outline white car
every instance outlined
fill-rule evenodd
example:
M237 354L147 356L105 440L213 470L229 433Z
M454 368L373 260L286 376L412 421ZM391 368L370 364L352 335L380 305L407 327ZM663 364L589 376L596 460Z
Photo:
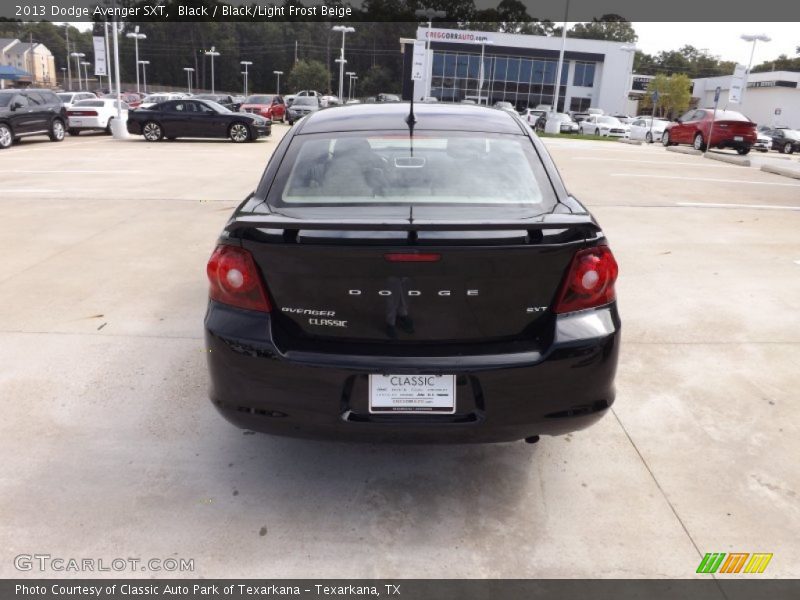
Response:
M630 140L642 140L648 143L660 142L666 128L670 121L664 119L654 118L648 116L643 117L636 117L630 125Z
M531 127L535 127L537 122L539 118L546 114L546 110L526 108L521 115L521 116Z
M325 95L320 97L320 106L325 107L337 105L341 105L341 102L337 95Z
M630 136L630 125L625 124L614 117L592 114L584 120L580 122L579 126L581 134L623 138Z
M91 92L61 92L57 94L65 109L69 109L73 104L79 101L97 98L96 94Z
M757 139L756 143L752 147L753 149L762 152L766 152L773 148L773 141L771 137L767 135L763 132L759 131L757 134Z
M83 131L94 131L103 130L111 134L111 121L117 117L117 100L112 98L98 98L87 100L82 100L74 104L67 110L68 124L68 131L70 135L77 136ZM121 104L123 121L127 119L129 106L123 102Z
M156 105L157 104L171 100L183 99L186 95L182 93L161 93L157 94L151 94L144 97L141 104L136 109L146 109Z

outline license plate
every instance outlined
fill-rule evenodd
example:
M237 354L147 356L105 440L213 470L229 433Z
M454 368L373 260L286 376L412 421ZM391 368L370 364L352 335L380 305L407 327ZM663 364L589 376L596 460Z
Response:
M738 141L739 142L743 141L743 136L734 136L734 141Z
M455 375L369 375L369 413L424 413L451 414L455 413Z

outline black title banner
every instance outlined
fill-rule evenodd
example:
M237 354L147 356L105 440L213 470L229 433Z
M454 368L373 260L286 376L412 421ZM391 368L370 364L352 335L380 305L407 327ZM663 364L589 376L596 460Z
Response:
M771 22L800 22L800 2L780 0L763 0L756 2L741 0L672 0L665 2L650 0L547 0L433 0L426 2L415 0L387 0L379 2L363 0L224 0L0 0L0 18L27 21L45 20L58 22L120 20L143 22L150 21L262 21L279 20L310 21L411 21L424 17L414 14L419 8L431 6L446 15L430 17L441 22L475 23L506 22L512 32L516 24L536 21L571 22L627 20L633 22Z

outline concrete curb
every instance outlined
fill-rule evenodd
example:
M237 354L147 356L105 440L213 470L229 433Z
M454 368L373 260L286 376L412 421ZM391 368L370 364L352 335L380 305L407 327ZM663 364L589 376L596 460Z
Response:
M623 138L619 138L618 141L619 142L632 145L636 145L638 146L642 145L642 142L638 140L632 140Z
M761 165L761 171L784 176L796 179L800 179L800 168L793 168L781 167L769 165Z
M700 155L703 153L693 148L677 146L667 146L667 151L675 152L683 154L694 155Z
M734 156L730 155L717 153L713 152L708 152L704 156L709 159L716 160L740 166L749 167L751 164L749 159L738 156Z

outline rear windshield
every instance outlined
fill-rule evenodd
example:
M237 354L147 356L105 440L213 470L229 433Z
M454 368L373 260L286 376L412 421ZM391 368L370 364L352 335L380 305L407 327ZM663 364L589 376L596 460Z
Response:
M555 197L540 160L529 139L525 136L478 133L432 131L416 132L412 141L406 132L384 133L340 133L296 136L292 141L271 194L270 202L275 205L294 206L298 205L331 206L352 204L451 205L487 205L510 204L532 208L536 214L549 211L555 203Z
M253 95L255 96L250 96L245 100L244 104L272 104L273 96L263 95Z
M79 107L102 107L106 104L101 100L83 100L74 104L74 106Z
M723 110L716 110L716 120L739 121L745 122L749 122L749 119L745 116L735 111Z

